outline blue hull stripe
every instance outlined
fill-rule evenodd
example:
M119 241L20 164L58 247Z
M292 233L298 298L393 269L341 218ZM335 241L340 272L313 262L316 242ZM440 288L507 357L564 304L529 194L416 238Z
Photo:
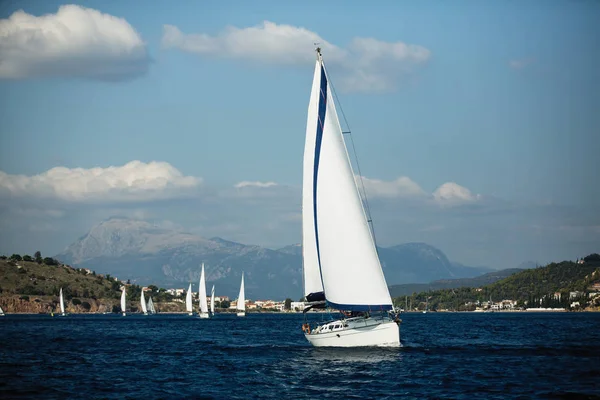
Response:
M327 301L328 306L334 309L346 311L370 311L374 312L383 310L384 311L392 310L393 309L392 305L388 304L382 305L361 305L343 304L339 304Z
M316 245L317 255L322 284L324 288L323 282L321 266L319 241L317 215L317 183L321 146L326 113L327 97L327 78L323 66L321 66L320 93L319 99L318 114L315 150L315 154L313 172L313 211Z

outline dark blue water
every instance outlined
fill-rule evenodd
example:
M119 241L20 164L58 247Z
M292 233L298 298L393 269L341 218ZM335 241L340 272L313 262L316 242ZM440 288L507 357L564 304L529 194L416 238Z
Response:
M427 314L403 314L401 329L403 347L399 349L320 349L311 347L305 340L300 329L302 317L297 315L251 314L244 318L224 314L207 321L184 316L71 316L64 318L44 316L7 316L0 319L0 398L148 398L316 399L411 398L497 399L504 398L600 398L600 313L494 313L431 313Z

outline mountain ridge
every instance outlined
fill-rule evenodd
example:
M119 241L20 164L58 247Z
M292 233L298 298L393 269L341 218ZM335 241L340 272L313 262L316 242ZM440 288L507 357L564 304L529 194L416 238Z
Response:
M237 296L243 270L245 278L246 292L249 298L287 298L299 299L302 295L302 245L293 244L274 250L255 245L247 245L218 237L206 238L187 232L157 226L146 221L121 218L111 218L96 225L54 258L66 263L95 270L101 273L107 273L142 284L156 284L167 287L184 287L189 282L198 282L201 262L205 262L207 285L216 284L216 291L222 295ZM464 278L476 276L492 270L484 267L470 267L451 262L442 251L425 243L414 242L387 247L379 247L378 251L388 285L404 282L426 283L438 279Z

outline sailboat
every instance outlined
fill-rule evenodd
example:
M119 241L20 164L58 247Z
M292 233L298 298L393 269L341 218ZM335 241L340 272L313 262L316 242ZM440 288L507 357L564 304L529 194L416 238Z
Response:
M209 318L208 308L206 294L204 264L202 262L202 267L199 285L199 318Z
M0 316L5 316L5 314L2 308L0 306Z
M213 284L211 291L211 304L210 311L213 316L214 316L215 312L215 288Z
M126 288L127 287L123 286L121 298L120 303L123 317L124 316L126 316Z
M60 316L66 316L64 303L63 294L62 288L60 288L59 295L59 300L61 312Z
M144 295L144 291L142 288L141 293L141 295L140 302L142 310L144 315L148 315L147 307L146 304Z
M147 309L150 314L156 314L156 310L155 310L153 302L151 297L150 295L147 305Z
M192 285L190 282L189 287L186 296L186 310L191 317L193 315L192 300Z
M394 308L378 256L374 240L348 155L321 52L317 47L317 56L308 111L303 168L302 219L304 291L306 300L305 321L302 328L306 338L312 345L320 347L400 346L399 320ZM313 329L306 319L306 312L314 308L327 308L341 312L340 317L318 325Z
M240 290L236 304L237 312L237 317L241 317L245 316L245 300L244 279L244 275L242 271L242 276Z

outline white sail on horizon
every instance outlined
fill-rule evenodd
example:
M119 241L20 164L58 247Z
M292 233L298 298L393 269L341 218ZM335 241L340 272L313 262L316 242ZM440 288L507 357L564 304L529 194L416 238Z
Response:
M140 301L142 309L142 310L145 315L149 314L148 313L144 296L144 291L142 288L141 293Z
M211 291L211 306L210 310L211 314L214 314L215 306L215 287L213 284Z
M202 263L202 267L199 285L199 305L200 311L203 315L204 314L208 313L208 309L206 291L205 278L204 263Z
M314 78L308 112L303 172L303 260L305 295L322 291L327 302L332 308L347 310L392 310L392 302L357 185L347 151L324 65L320 56L315 65Z
M237 310L241 312L245 312L245 299L244 278L244 273L242 272L241 284L239 293L236 305Z
M63 295L63 291L61 286L59 294L59 298L61 313L63 316L65 313L65 309Z
M186 296L186 310L190 315L193 313L192 296L192 285L190 282L189 287Z
M120 304L121 302L121 309L124 316L126 312L126 286L123 286L121 298Z
M147 303L147 309L151 315L156 313L152 299L151 295Z

